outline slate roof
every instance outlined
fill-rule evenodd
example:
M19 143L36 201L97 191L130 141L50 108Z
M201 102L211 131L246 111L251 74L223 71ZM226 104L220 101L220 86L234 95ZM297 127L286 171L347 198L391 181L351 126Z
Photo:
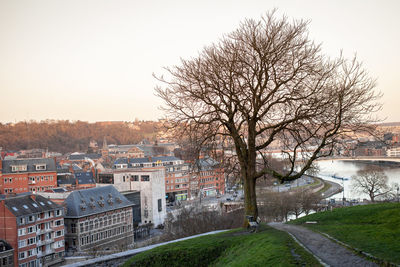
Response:
M7 197L5 200L5 204L8 209L17 217L30 215L44 212L62 208L62 207L58 205L50 200L42 196L38 195L33 195L29 192L30 193L24 193L11 197Z
M76 180L74 176L72 175L58 175L57 178L57 183L58 185L69 184L74 185L76 184Z
M54 172L56 171L56 167L54 159L50 158L34 158L30 159L19 159L3 160L2 163L2 170L3 174L15 173L19 172L12 172L12 167L10 166L17 165L27 165L27 171L20 171L19 173L32 172L50 172L50 171ZM46 170L37 171L35 165L37 165L38 164L46 164Z
M202 170L207 170L212 169L218 166L220 164L217 161L212 158L208 157L200 159L197 161L196 162L196 167L198 167Z
M75 177L77 180L79 185L80 184L93 184L95 183L93 173L91 172L75 172Z
M134 206L135 205L131 202L116 189L112 185L108 185L110 186L99 187L75 191L70 194L66 199L64 203L66 204L67 210L65 218L78 218L92 215L123 208L128 207Z
M84 160L85 158L96 159L100 159L102 155L100 154L95 153L91 153L89 154L72 154L69 156L69 160Z
M148 158L150 157L138 158L128 158L130 159L124 158L120 158L115 161L114 164L127 164L129 159L129 163L147 163L152 162L154 163L159 161L164 162L176 161L180 161L181 159L178 158L173 156L163 156L159 157L154 157Z

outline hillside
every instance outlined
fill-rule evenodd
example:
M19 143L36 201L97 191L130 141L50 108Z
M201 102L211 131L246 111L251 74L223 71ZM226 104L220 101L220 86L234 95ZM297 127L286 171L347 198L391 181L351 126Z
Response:
M70 121L52 121L48 120L39 122L33 121L10 124L0 124L0 146L5 150L19 150L37 148L48 149L52 151L64 153L78 151L86 151L91 140L95 140L100 148L102 145L105 137L108 144L132 144L137 143L145 138L153 140L162 127L161 123L152 121L131 123L125 122L101 122L91 123L79 121L72 122Z
M319 262L302 248L287 234L283 232L275 230L263 224L260 231L256 233L250 233L246 230L240 229L235 230L214 235L205 236L162 246L139 254L133 257L123 265L124 267L131 266L320 266Z
M317 213L292 221L291 223L301 225L313 230L327 234L359 251L360 250L370 254L385 262L400 264L400 203L386 203L384 204L376 204L335 209L332 211ZM315 221L317 224L305 224L306 221Z

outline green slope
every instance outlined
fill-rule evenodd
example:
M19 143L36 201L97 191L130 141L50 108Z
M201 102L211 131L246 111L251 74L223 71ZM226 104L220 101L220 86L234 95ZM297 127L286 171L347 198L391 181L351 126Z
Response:
M335 209L332 211L323 212L314 214L295 220L290 223L303 225L313 230L323 232L349 245L354 248L359 249L370 254L384 261L388 261L396 264L400 264L400 204L396 203L386 203L384 204L375 204ZM305 224L306 221L317 221L317 224Z
M249 233L243 229L239 229L215 235L205 236L163 246L138 254L125 263L124 266L320 266L317 260L302 248L287 234L263 225L258 233Z

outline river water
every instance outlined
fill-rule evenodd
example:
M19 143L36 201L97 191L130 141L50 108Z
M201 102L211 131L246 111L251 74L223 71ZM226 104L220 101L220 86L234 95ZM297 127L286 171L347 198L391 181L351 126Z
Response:
M352 181L351 177L357 174L357 171L362 169L366 167L367 163L351 161L335 160L321 160L317 162L319 169L319 174L317 174L318 177L338 183L344 187L344 197L348 199L369 199L368 195L355 192L352 189ZM400 168L397 167L395 168L387 166L381 166L385 173L389 179L389 185L396 184L394 183L400 184ZM348 178L349 180L344 181L331 177L334 175L340 177ZM330 197L333 198L343 198L343 192Z

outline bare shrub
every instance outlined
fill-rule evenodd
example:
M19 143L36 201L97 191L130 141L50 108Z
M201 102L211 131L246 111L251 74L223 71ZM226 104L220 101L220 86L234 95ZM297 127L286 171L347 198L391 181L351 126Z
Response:
M194 207L184 207L179 214L175 216L169 213L165 222L164 234L162 238L164 241L176 239L184 237L217 230L237 228L242 226L243 210L238 210L228 213L221 213L215 210L209 210L203 209L199 210Z

